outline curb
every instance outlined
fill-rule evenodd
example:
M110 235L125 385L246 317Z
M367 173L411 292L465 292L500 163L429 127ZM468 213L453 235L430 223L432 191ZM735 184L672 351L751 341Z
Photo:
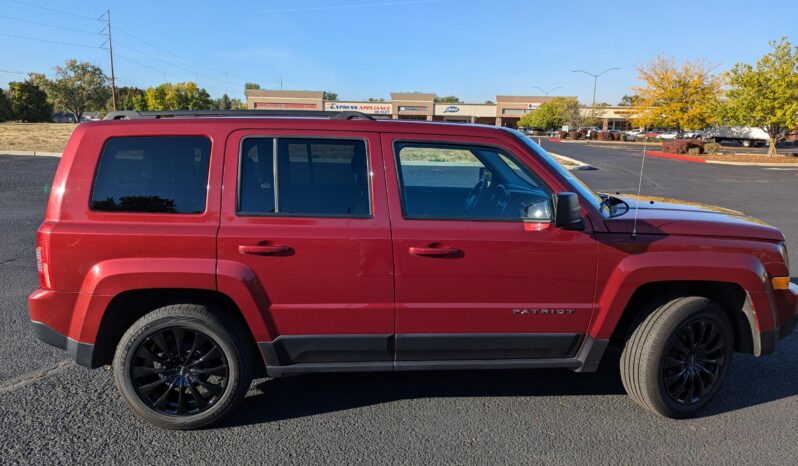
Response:
M40 156L57 157L61 157L62 153L58 152L36 151L22 151L6 150L0 149L0 155L23 156Z
M566 169L571 170L576 170L574 169L583 170L594 170L595 168L590 165L578 160L552 152L547 151L549 155L550 155L559 161L564 161L573 166L571 167L565 167Z
M719 160L710 160L703 158L685 155L665 153L666 152L652 151L646 151L646 156L651 156L677 160L693 163L710 164L736 166L767 167L791 167L798 168L798 163L782 163L776 162L770 163L748 162L721 161Z

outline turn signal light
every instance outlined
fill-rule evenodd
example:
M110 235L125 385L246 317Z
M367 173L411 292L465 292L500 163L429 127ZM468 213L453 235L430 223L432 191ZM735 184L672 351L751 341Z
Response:
M776 277L772 279L772 283L773 289L780 290L785 290L789 289L790 285L790 277Z

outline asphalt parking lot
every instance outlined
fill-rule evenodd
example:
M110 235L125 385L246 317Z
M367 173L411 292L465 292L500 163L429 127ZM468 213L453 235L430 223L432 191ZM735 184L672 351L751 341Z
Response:
M798 335L782 341L776 354L762 359L737 354L726 384L715 401L696 419L675 422L642 412L623 392L615 363L610 357L595 374L577 374L564 370L353 374L318 375L256 381L240 410L228 422L211 429L192 432L164 432L136 419L118 397L109 369L91 371L64 362L65 354L35 341L29 330L25 297L38 283L33 255L34 231L43 217L47 187L59 159L44 157L0 157L0 430L0 463L263 463L285 464L398 463L618 463L795 464L798 459ZM774 224L787 234L794 256L798 250L798 171L704 165L648 158L642 191L646 194L689 199L740 210ZM544 143L551 151L586 162L598 170L575 172L595 190L636 192L641 159L636 153L576 144Z

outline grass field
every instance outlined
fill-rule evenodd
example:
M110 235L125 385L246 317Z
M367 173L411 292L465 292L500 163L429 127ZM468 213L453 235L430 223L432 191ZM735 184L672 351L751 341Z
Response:
M72 132L77 125L68 123L1 123L0 128L0 150L25 151L62 152Z

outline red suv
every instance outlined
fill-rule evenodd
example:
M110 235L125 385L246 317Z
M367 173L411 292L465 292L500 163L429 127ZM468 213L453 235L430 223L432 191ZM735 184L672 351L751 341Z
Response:
M738 212L696 204L617 197L592 192L528 138L515 131L485 126L375 120L352 112L301 117L238 111L238 119L215 113L126 113L109 115L112 120L82 124L74 132L58 168L36 248L41 287L28 298L36 337L66 350L79 364L93 368L112 363L117 387L136 414L159 426L176 429L196 428L222 419L243 398L254 375L275 377L317 372L561 367L584 372L595 371L610 342L622 345L621 377L630 397L645 407L668 417L689 417L714 397L723 382L734 351L764 355L774 352L778 340L791 333L798 319L798 286L791 283L784 237L778 230Z

